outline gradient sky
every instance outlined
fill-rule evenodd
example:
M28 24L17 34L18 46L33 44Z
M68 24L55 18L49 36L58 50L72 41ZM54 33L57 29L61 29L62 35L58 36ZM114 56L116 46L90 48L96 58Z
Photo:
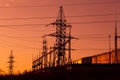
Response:
M79 40L73 40L72 43L72 48L77 50L72 52L72 59L75 60L85 56L93 55L102 53L108 51L109 51L109 40L108 35L112 35L111 42L111 47L113 50L114 46L114 38L113 40L115 22L96 23L98 22L96 21L115 21L115 15L107 15L109 14L119 14L119 15L117 15L117 19L118 21L120 17L120 2L119 0L72 0L23 0L0 0L0 51L0 69L2 69L6 74L8 71L8 58L10 54L10 51L13 50L13 53L15 57L15 62L14 66L15 73L20 72L18 71L22 72L27 69L27 70L31 70L32 56L34 57L41 51L42 47L42 40L41 36L52 33L56 30L51 26L47 27L43 25L35 26L19 26L17 25L34 24L48 24L55 21L55 18L34 19L12 19L15 18L35 18L52 17L56 17L58 13L59 7L61 5L63 5L65 16L82 16L80 17L66 17L68 23L75 23L86 22L82 24L72 24L72 35L79 38ZM49 37L48 46L49 47L53 45L51 43L54 38ZM120 34L120 27L119 21L117 25L118 27L118 34ZM86 16L89 15L104 15L107 14L106 16ZM87 38L89 37L106 37L104 38ZM87 23L89 22L97 22L95 23ZM99 49L106 49L104 50L97 50ZM12 25L16 25L17 26L12 26Z

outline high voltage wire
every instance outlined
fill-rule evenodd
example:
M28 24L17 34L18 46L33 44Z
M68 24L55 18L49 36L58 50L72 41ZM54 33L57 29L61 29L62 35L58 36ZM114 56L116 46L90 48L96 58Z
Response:
M87 34L83 35L77 34L78 35L74 34L72 35L76 36L94 36L98 35L96 36L100 35L98 36L103 35L107 35L105 34L102 33L98 34ZM111 35L109 34L115 34L113 33L109 33L107 36Z
M24 49L28 49L39 50L39 48L31 47L30 47L26 46L28 47L24 46L16 45L12 45L4 43L0 43L6 45L10 47L14 47Z
M115 22L115 20L111 20L113 21L99 21L87 22L83 22L71 23L72 24L85 24L98 23L104 23ZM117 22L120 22L118 19Z
M37 36L33 36L35 37L31 36L26 36L18 37L18 34L17 37L15 36L11 36L3 34L2 35L3 36L5 36L9 38L27 38L27 39L30 38L42 38L39 36L40 37ZM0 34L1 35L1 32Z
M4 40L0 40L0 41L4 41L10 43L10 44L5 43L5 44L6 45L11 47L15 47L25 49L31 49L38 50L40 48L38 48L27 46L22 45L14 43L9 42ZM74 49L77 50L107 50L109 49L104 49L100 48L102 49L98 48L100 49L95 48L93 49ZM4 44L4 43L2 43L0 44ZM42 49L41 48L41 50L42 50Z
M40 38L40 37L33 37L33 36L30 36L28 37L28 36L27 37L25 36L25 37L19 37L17 36L17 37L16 36L9 36L9 35L2 34L2 35L0 34L0 36L4 37L11 38L11 39L20 40L20 41L27 41L27 42L42 42L42 41L30 40L28 38ZM27 38L27 39L26 39Z
M62 4L67 6L76 5L90 5L103 4L119 4L120 2L120 1L111 1L107 2L95 2L83 3L78 3L66 4Z
M30 31L34 32L38 32L39 30L39 32L46 31L43 29L39 29L41 30L36 29L38 30L33 30L32 28L32 30L27 28L27 29L26 31L25 26L22 30L18 28L5 27L4 28L10 29L16 31L18 32L16 33L19 33L18 30L21 32L32 32ZM47 31L51 31L51 30L54 31L53 29L49 30L49 28L47 28Z
M14 43L9 42L7 40L7 42L11 44L2 43L0 44L4 44L11 47L15 47L25 49L30 49L39 50L40 48L38 48L27 46L22 45ZM93 49L74 49L77 50L107 50L109 49L104 49L100 48L102 49L98 48L100 49L95 48ZM6 42L5 40L0 40L1 41L5 41ZM49 48L48 47L48 49L49 49ZM42 50L43 49L41 49L41 50Z
M0 39L0 41L4 41L4 42L7 42L12 44L16 44L16 43L14 43L7 40ZM10 36L6 38L13 38L13 39L17 39L17 38L10 37ZM21 40L21 39L19 39L20 41L25 41L25 40ZM27 43L28 41L30 42L33 42L33 41L29 41L29 40L27 40ZM18 45L21 45L21 44L18 44ZM38 41L41 42L41 41ZM35 42L35 41L34 42ZM35 44L34 44L35 45Z
M65 4L62 5L66 6L74 6L78 5L76 6L81 5L90 5L103 4L116 4L120 3L120 1L111 1L107 2L91 2L87 3L89 2L85 3L79 3ZM34 5L26 6L13 6L3 7L1 6L0 8L26 8L35 7L33 8L42 7L50 7L59 6L56 4L54 5L42 5L38 6Z
M28 27L33 26L40 26L44 25L45 26L47 24L23 24L19 25L0 25L0 27L16 27L19 26L17 27L23 26L27 26L25 27L30 26Z
M23 45L14 43L9 41L3 40L0 39L0 41L4 42L8 42L6 43L2 43L0 42L2 44L4 44L11 47L23 48L26 49L39 49L34 47ZM10 44L7 44L8 43Z
M7 37L7 38L14 39L14 40L18 40L23 42L24 41L25 42L33 43L34 42L34 43L39 43L43 41L29 40L28 37L15 37L15 36L3 35L3 37ZM29 38L33 38L33 37L29 37ZM5 40L2 40L2 41L5 41L6 42ZM7 41L9 44L10 42ZM36 37L37 39L38 37ZM27 38L26 40L25 38ZM35 37L34 38L35 38ZM1 40L0 40L1 41Z
M83 38L109 38L109 34L108 36L101 36L103 35L100 36L96 35L98 36L94 35L84 36L84 37L80 35L79 35L76 37ZM113 37L115 36L110 36Z
M30 17L26 18L1 18L0 20L23 20L36 19L45 19L58 18L56 17ZM112 15L116 16L114 15L120 15L120 14L96 14L94 15L87 15L75 16L66 16L66 18L70 18L79 17L98 17L101 16L99 17L104 16L114 16Z
M92 35L94 34L90 35L77 35L77 37L82 38L109 38L109 36L102 36L103 35L106 35L104 34L99 34L95 35L97 34ZM5 34L1 34L0 32L0 35L10 38L27 38L27 39L30 38L42 38L39 36L29 36L31 35L27 36L23 36L23 33L22 35L21 33L22 37L18 37L18 34L17 37L15 36L10 36ZM74 36L76 36L75 33ZM102 35L101 36L97 36L100 35ZM113 37L115 36L110 36Z
M107 37L78 37L81 38L109 38Z
M115 15L113 16L120 15L119 13L117 14L99 14L91 15L87 15L75 16L66 16L67 18L76 17L98 17L101 16L99 17L104 16L111 16Z
M9 44L3 43L0 44L4 44L10 47L15 47L25 49L30 49L39 50L40 48L33 47L21 45L13 43ZM74 49L77 50L108 50L110 49L106 49L98 48L100 49L96 48L89 49L85 48L87 49L82 49L78 48L80 49ZM50 49L49 47L48 49ZM0 39L0 41L1 41L1 40ZM10 43L10 42L9 41L9 43ZM41 50L42 50L42 49L41 48Z
M78 41L95 41L99 42L97 41L102 42L109 42L109 40L97 40L93 39L95 40L91 39L93 40L89 39L81 39ZM113 42L115 40L110 40ZM119 39L118 41L120 41Z
M40 29L36 28L38 29L34 28L34 30L32 26L31 28L29 27L30 28L26 27L21 27L23 28L19 27L20 28L16 27L18 28L14 27L2 27L5 28L13 30L18 33L23 32L21 33L26 32L42 32L46 30L49 31L53 31L55 30L51 28L47 28L43 27L44 28L46 29ZM25 28L26 28L26 29L25 30ZM32 29L32 30L31 31L31 29ZM19 30L19 31L18 32L18 30ZM23 35L23 34L22 33L22 35Z
M34 7L32 8L44 7L54 7L58 5L40 5L42 6L33 5L31 6L10 6L6 7L2 6L4 7L1 6L0 8L27 8Z
M22 24L20 25L0 25L0 27L18 27L22 26L27 27L34 27L35 29L35 26L41 27L42 26L46 26L46 24ZM111 20L113 21L99 21L87 22L83 22L71 23L69 24L85 24L98 23L106 23L115 22L115 20ZM118 19L117 22L120 22Z
M22 40L22 41L29 41L29 42L41 42L42 41L26 40L26 39L24 39L24 38L27 38L28 39L28 38L40 38L40 37L33 37L33 36L29 36L29 37L28 36L26 37L25 35L24 37L18 37L18 36L16 37L16 36L9 36L9 35L2 34L2 36L7 37L7 38L13 38L14 39ZM99 37L97 36L97 37L93 37L93 36L91 37L89 36L88 38L86 35L85 37L79 37L80 38L80 40L83 40L83 39L81 39L81 38L85 38L85 40L88 40L89 39L90 40L90 39L95 39L96 38L96 39L99 39L99 38L108 38L108 37ZM95 41L95 40L92 40L92 41ZM101 40L98 40L101 41ZM21 38L23 38L21 39ZM1 35L1 34L0 34ZM103 41L103 40L102 41ZM105 40L104 41L105 41Z
M1 41L7 42L11 44L14 44L12 45L7 44L7 45L20 48L33 49L37 49L39 48L30 47L29 45L29 47L21 45L14 43L12 43L8 41L4 40L0 40ZM78 50L105 50L103 49L75 49ZM18 45L18 46L17 47L17 45Z
M11 46L19 48L32 49L40 49L38 48L31 47L29 46L30 47L26 46L21 45L14 43L10 43L12 42L7 41L9 43L14 45L10 45L8 44L6 45ZM106 50L104 49L74 49L77 50ZM0 40L1 41L5 41L6 42L5 40ZM18 45L18 46L17 47L17 45Z
M104 49L100 48L102 49L98 48L100 49L94 48L92 49L74 49L77 50L110 50L108 49Z
M9 38L27 38L27 39L30 38L42 38L39 36L33 36L35 37L31 36L26 36L18 37L18 34L17 37L15 36L11 36L4 34L2 34L2 36L5 36ZM84 37L80 37L79 35L79 38L110 38L108 37L100 37L96 36L98 37L92 37L94 36L90 37L91 36L87 37L86 36ZM0 34L1 35L1 32Z
M30 17L32 18L5 18L7 19L3 18L5 19L0 19L1 20L21 20L34 19L46 19L57 18L55 17L37 17L39 18L33 17L34 18Z
M0 32L0 36L8 38L14 39L22 41L33 42L42 42L39 40L40 41L33 40L29 40L32 39L37 38L41 38L41 36L29 36L31 35L27 36L23 36L23 33L21 37L17 36L19 35L13 36L12 36L5 34L1 34Z
M44 4L43 3L53 3L52 1L45 1L45 0L44 1L40 1L40 3L39 2L35 2L35 1L29 1L29 2L26 2L24 1L24 2L15 2L16 4L28 4L28 3L32 3L32 4L40 4L40 3ZM45 1L45 2L44 1Z

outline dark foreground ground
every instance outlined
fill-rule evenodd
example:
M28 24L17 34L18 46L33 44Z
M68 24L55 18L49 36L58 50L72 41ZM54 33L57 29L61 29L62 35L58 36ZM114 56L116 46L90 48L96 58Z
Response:
M45 72L38 70L40 71L36 71L23 74L19 75L14 75L10 76L8 75L4 76L0 76L0 80L120 80L120 64L103 64L105 65L101 64L85 64L81 65L75 64L70 66L72 67L71 68L73 69L69 70L67 66L63 67L55 68L50 68L43 71Z

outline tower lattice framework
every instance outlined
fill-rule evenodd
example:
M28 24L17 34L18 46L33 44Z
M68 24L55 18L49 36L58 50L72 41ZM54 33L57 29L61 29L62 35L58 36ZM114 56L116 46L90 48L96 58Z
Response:
M56 37L56 42L54 47L55 53L54 55L56 56L56 59L53 60L57 60L55 62L56 66L59 66L64 65L68 62L71 62L71 39L73 39L73 37L71 37L71 25L68 23L67 23L64 13L63 8L61 5L56 21L54 23L48 24L50 25L54 25L56 28L56 32L52 34L49 34L49 36L53 36ZM66 50L68 50L68 59L66 56ZM69 30L69 34L68 32Z

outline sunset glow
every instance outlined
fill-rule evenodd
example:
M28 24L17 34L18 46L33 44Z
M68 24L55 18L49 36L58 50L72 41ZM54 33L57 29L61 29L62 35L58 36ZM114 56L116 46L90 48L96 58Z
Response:
M46 26L46 25L55 21L58 14L59 7L62 5L65 13L66 18L68 23L71 23L72 27L72 35L75 37L79 38L79 40L73 40L72 43L72 48L75 49L72 53L72 60L77 60L85 56L89 56L109 51L109 35L111 35L111 50L115 49L114 48L114 34L115 20L117 20L118 34L119 36L120 34L120 5L120 1L118 0L66 0L16 0L0 0L0 69L5 72L3 73L8 73L8 63L11 50L13 50L14 60L15 61L14 66L14 71L15 73L22 72L25 70L31 70L32 68L32 59L40 55L42 55L42 40L43 40L42 36L47 34L54 33L55 31L55 27L51 26ZM55 41L55 38L47 37L48 45L48 47L53 46ZM120 44L119 40L118 42L118 48L120 48L119 44ZM78 62L81 63L81 61Z

